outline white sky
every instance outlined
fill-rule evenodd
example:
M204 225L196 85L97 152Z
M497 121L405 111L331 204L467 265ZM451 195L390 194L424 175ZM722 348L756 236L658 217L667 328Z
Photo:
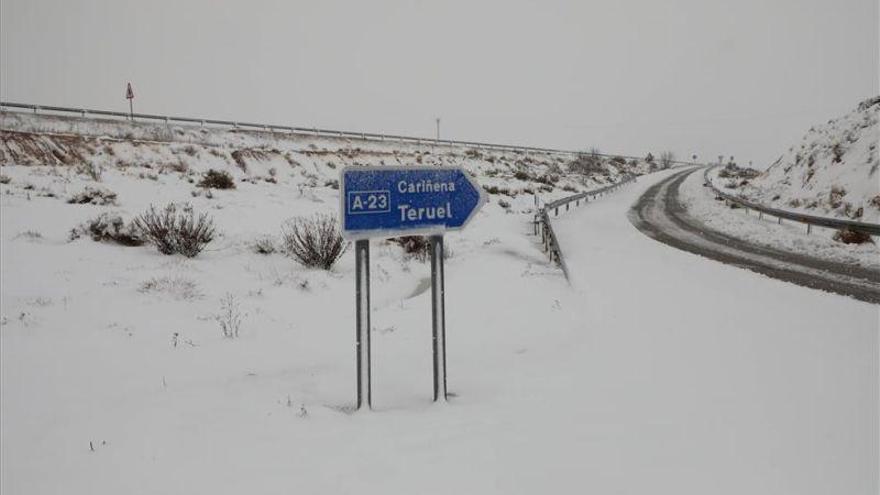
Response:
M131 79L136 93L135 110L139 112L433 136L435 116L440 116L442 137L569 148L633 154L672 149L682 158L696 152L703 159L725 154L766 166L812 126L844 113L878 91L878 0L721 0L461 1L456 0L349 2L158 0L0 0L0 98L8 101L127 110L123 87Z

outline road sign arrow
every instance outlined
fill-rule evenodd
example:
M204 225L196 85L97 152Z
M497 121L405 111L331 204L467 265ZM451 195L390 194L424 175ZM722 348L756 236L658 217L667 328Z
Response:
M343 236L349 239L364 239L376 237L394 237L402 235L433 235L464 228L487 200L484 190L460 167L374 167L352 166L341 170L341 203L340 207Z

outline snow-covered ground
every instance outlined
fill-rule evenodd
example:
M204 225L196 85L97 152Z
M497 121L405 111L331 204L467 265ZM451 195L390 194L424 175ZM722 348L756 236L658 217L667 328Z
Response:
M862 103L850 113L812 128L807 132L800 143L791 147L762 174L751 180L715 178L713 182L718 186L760 204L815 215L836 217L880 224L880 158L878 154L880 143L880 96Z
M625 213L641 191L666 173L655 174L560 218L558 228L575 284L571 289L529 234L530 195L495 196L464 233L447 236L452 255L446 270L449 405L431 404L430 308L427 265L384 242L373 243L373 411L350 414L355 388L353 259L350 251L332 272L305 270L280 254L258 255L249 248L254 238L276 234L287 217L336 209L336 191L331 187L310 187L298 167L278 169L278 184L239 182L237 190L194 196L185 171L141 176L142 170L104 167L101 185L118 193L119 206L72 205L42 193L65 197L93 183L64 167L4 166L10 184L0 186L0 315L0 490L4 493L519 493L583 491L629 493L877 493L878 309L871 305L786 284L674 250L645 237L631 226ZM195 259L163 256L149 247L128 248L67 237L71 228L103 211L118 211L127 219L154 203L185 200L213 215L222 235ZM229 293L244 316L239 339L223 338L216 317ZM510 189L518 178L493 176L478 169L478 178ZM331 175L322 160L311 173Z
M725 202L716 200L716 194L708 187L704 187L704 177L702 172L696 172L688 177L682 184L679 197L689 214L712 229L755 244L768 246L799 254L806 254L818 258L837 261L876 269L880 269L880 249L875 243L847 244L832 239L836 230L814 227L808 235L804 224L786 221L779 225L776 218L768 216L759 217L756 212L750 212L741 208L733 209L727 206ZM716 177L714 180L717 185L719 179Z

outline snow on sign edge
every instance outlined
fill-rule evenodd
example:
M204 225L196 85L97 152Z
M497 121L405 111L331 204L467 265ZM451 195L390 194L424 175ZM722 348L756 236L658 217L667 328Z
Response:
M487 193L467 170L458 166L408 166L404 165L384 166L375 166L349 165L342 168L339 173L339 202L338 217L340 225L340 231L343 238L350 241L362 240L378 238L383 239L405 236L418 235L441 235L447 232L459 231L465 229L479 211L490 201ZM460 227L454 227L437 226L428 228L401 229L384 229L349 231L345 229L345 173L350 170L361 171L422 171L426 170L435 171L441 171L460 172L479 195L478 201Z

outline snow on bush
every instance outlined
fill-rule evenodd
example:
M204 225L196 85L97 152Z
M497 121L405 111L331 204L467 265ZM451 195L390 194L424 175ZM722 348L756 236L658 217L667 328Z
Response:
M200 187L208 189L232 189L236 188L233 178L228 172L215 170L216 169L209 169L204 175L200 182L196 185Z
M232 294L227 293L221 300L221 311L216 317L221 329L222 337L229 338L237 338L240 333L240 329L243 316L238 302Z
M80 238L83 234L89 236L93 241L100 242L110 242L126 246L139 246L144 244L145 240L142 232L132 223L126 224L120 215L107 213L103 213L92 219L71 230L70 239L73 240Z
M179 254L192 258L199 254L208 243L212 241L215 233L213 221L206 213L202 213L197 218L190 204L184 204L179 211L177 205L171 203L159 212L152 204L147 211L135 219L135 225L149 242L153 243L161 253L166 255Z
M179 277L154 277L142 283L139 288L139 292L147 294L163 294L171 296L174 300L192 300L201 298L202 294L195 281L187 278Z
M854 244L873 243L873 241L870 234L845 228L839 230L834 233L833 239L844 244Z
M83 191L70 197L67 202L71 204L78 204L109 205L116 205L117 194L109 189L99 187L88 186L87 185Z
M336 218L332 215L320 213L310 217L298 217L288 220L282 228L282 244L284 253L294 258L305 266L329 270L346 250L346 244L342 238Z
M254 241L251 246L253 251L258 254L268 255L276 252L276 243L275 239L270 236L264 236Z

